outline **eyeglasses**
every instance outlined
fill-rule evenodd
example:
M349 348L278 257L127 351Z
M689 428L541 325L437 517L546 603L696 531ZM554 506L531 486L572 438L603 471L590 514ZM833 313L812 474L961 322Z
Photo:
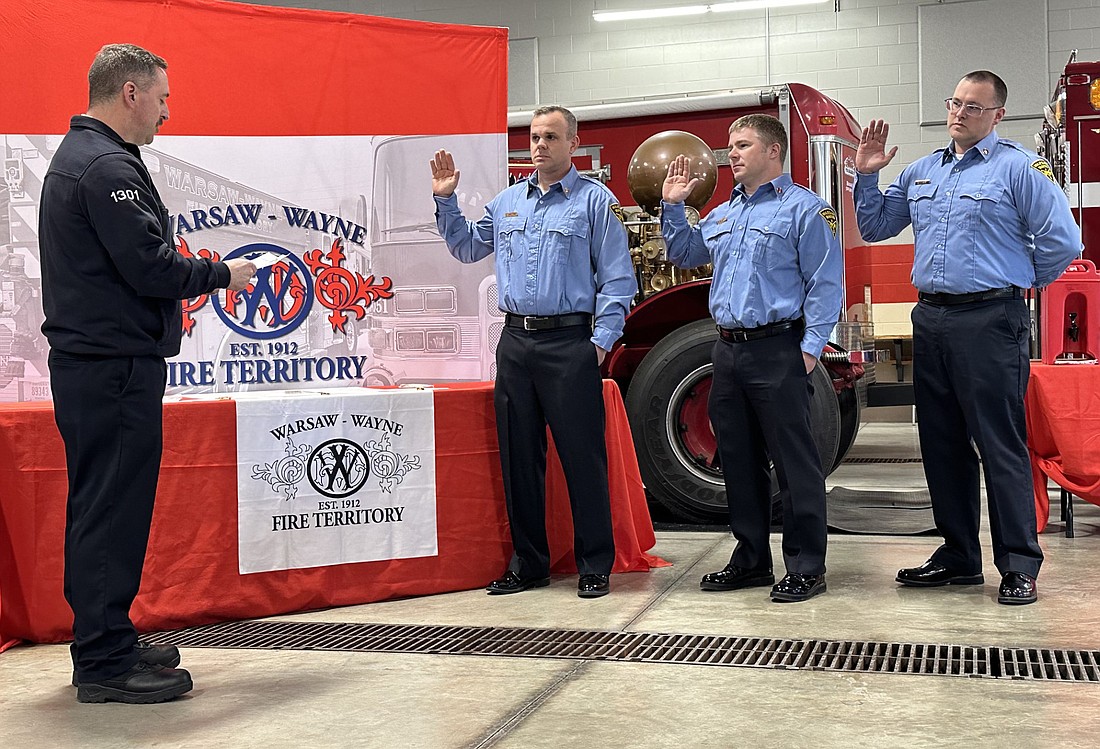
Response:
M979 117L986 111L994 110L1002 108L998 106L992 107L984 107L974 104L965 104L953 98L946 98L945 102L946 110L952 113L958 112L961 108L969 116Z

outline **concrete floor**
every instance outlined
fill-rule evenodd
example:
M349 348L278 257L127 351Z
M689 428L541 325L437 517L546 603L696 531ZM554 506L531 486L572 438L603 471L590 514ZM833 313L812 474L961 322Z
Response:
M176 701L154 706L84 705L75 702L66 645L15 647L0 657L0 747L377 747L382 748L537 747L1094 747L1100 745L1100 683L1017 681L946 676L796 671L692 665L459 656L184 648L183 663L193 674L197 689ZM495 598L473 591L276 617L280 620L525 627L1100 650L1100 579L1091 566L1100 554L1100 509L1078 501L1075 539L1066 539L1055 521L1040 538L1046 554L1037 605L1010 608L996 604L997 574L987 559L987 585L926 590L902 589L892 581L897 567L920 564L936 546L935 537L830 536L828 593L803 604L773 605L765 588L725 593L704 593L697 588L700 575L723 567L733 546L728 533L661 531L654 551L674 566L612 577L613 595L588 601L575 597L575 577L555 578L549 588ZM922 489L920 464L841 466L829 483L853 488ZM916 453L915 429L909 426L871 424L862 433L851 456L904 457Z

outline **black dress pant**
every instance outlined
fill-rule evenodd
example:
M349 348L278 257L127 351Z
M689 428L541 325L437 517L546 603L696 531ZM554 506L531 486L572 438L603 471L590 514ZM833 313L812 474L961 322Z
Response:
M128 614L139 587L147 545L162 452L162 402L166 381L165 361L158 357L104 357L76 355L51 349L49 364L56 422L65 446L68 487L65 545L64 592L74 615L72 654L79 681L98 681L116 676L135 665L137 634Z
M982 572L982 555L979 540L980 504L979 458L970 442L973 438L984 466L994 562L1000 573L1011 571L1037 576L1044 555L1038 545L1032 476L1027 448L1024 400L1029 374L1030 313L1022 300L1006 299L943 307L921 302L913 309L914 353L914 386L920 444L936 524L945 541L931 558L966 575Z
M824 574L827 538L825 486L820 457L811 431L810 408L811 384L800 349L801 330L796 328L770 337L743 342L716 341L712 356L714 369L708 412L717 437L720 460L725 480L731 530L737 542L730 563L749 570L773 567L769 542L772 498L769 459L774 463L783 501L783 554L786 572L811 575Z
M514 549L509 569L525 579L549 576L550 555L546 535L545 480L547 442L545 429L549 423L567 483L573 520L575 555L579 574L610 574L615 556L608 484L602 387L595 348L587 325L532 332L505 326L496 351L497 371L494 399L505 495Z

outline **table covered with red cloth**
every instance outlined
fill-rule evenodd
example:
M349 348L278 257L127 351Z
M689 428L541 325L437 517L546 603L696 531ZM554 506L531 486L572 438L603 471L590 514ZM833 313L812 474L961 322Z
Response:
M1028 443L1033 475L1038 529L1042 531L1046 526L1049 514L1048 479L1077 496L1100 506L1100 365L1075 364L1045 365L1033 361L1026 399Z
M491 383L466 383L435 388L436 487L438 555L241 575L238 570L236 431L235 403L231 400L198 400L164 404L164 456L141 588L131 614L141 632L482 587L505 571L511 552L497 446ZM55 642L71 638L71 615L62 593L66 484L64 451L50 403L0 404L0 650L19 640ZM616 549L615 572L639 571L666 564L648 553L655 540L623 403L614 381L604 381L611 500ZM561 466L552 450L547 475L548 532L554 573L575 572L571 517Z

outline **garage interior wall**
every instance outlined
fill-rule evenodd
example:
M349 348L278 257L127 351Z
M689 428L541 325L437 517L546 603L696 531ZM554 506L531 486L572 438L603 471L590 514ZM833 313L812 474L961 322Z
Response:
M891 123L890 141L900 147L898 158L882 174L883 183L893 179L902 167L946 141L944 125L920 126L918 6L939 4L932 0L839 0L839 12L831 1L818 5L678 18L596 23L592 11L697 4L699 0L267 0L257 4L313 8L437 22L507 26L513 39L537 39L537 78L541 102L568 106L616 99L799 82L814 86L847 106L861 125L876 117ZM1048 95L1074 47L1080 60L1100 60L1100 0L1030 0L1046 6L1048 59L1026 62L1047 71ZM1003 121L997 132L1033 148L1039 119ZM998 45L995 29L1003 19L992 20L988 26L972 29L975 48ZM419 92L424 95L438 95L445 109L446 92ZM1014 3L1004 0L1006 11Z

